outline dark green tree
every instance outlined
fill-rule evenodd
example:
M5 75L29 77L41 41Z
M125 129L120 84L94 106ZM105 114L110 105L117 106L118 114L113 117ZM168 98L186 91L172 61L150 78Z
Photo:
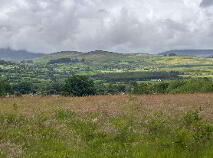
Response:
M127 92L126 91L126 86L122 84L114 84L110 83L106 88L107 92L107 94L119 94Z
M76 75L72 76L72 77L65 80L64 90L64 94L66 95L73 96L84 96L95 95L96 93L95 85L93 80L89 79L87 76Z
M34 93L33 88L33 84L30 82L23 81L13 86L13 90L15 93L22 94L27 94Z
M9 83L5 81L1 80L0 81L0 96L4 96L11 93L11 87Z
M54 93L54 95L57 94L61 94L62 90L62 89L64 85L60 82L54 81L56 82L52 82L47 86L48 90L47 88L47 94L53 95Z

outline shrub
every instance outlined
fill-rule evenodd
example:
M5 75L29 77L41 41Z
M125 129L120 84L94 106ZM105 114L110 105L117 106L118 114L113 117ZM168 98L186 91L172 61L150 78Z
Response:
M65 95L78 96L82 96L95 95L96 93L95 86L93 80L90 79L86 76L75 75L70 78L66 80L65 79L64 93Z
M201 118L198 112L187 112L183 117L182 119L178 120L169 118L160 113L155 114L147 123L146 126L148 132L147 139L148 139L152 140L150 141L155 144L157 148L173 148L180 150L194 151L202 149L212 141L213 131L213 126L209 123Z
M207 122L203 120L202 119L199 114L198 112L189 112L185 114L182 121L183 125L177 130L176 131L176 138L175 142L179 147L190 150L195 150L201 146L205 146L209 141L210 143L212 139L213 130L213 126L211 125Z

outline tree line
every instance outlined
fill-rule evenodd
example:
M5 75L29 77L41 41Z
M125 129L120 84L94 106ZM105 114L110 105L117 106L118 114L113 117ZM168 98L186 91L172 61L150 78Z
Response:
M86 76L75 75L65 80L62 82L53 81L46 84L35 84L31 82L27 81L23 81L18 83L12 84L5 80L0 80L0 96L11 95L23 95L28 94L49 95L53 95L76 96L87 96L92 95L127 94L155 94L178 93L190 93L209 92L213 92L213 81L205 79L199 80L177 80L153 82L149 81L139 83L134 81L127 83L104 83L96 82L92 79Z
M180 75L182 75L182 73L177 71L171 71L169 72L165 71L153 72L149 71L145 71L143 72L131 72L113 73L102 73L94 75L92 77L97 80L104 80L108 82L123 82L138 81L142 81L157 80L161 79L162 80L164 79L171 80L180 78Z

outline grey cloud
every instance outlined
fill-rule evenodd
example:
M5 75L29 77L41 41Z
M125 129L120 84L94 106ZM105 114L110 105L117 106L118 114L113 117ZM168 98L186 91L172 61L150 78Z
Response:
M11 47L17 49L25 49L37 52L51 52L63 50L72 50L87 51L97 49L102 49L121 52L157 52L168 49L189 48L211 48L213 40L212 38L213 12L211 9L200 9L200 0L194 0L192 3L187 0L180 1L178 0L154 0L150 1L142 0L136 0L132 1L126 0L66 0L2 0L0 16L0 47Z
M211 0L202 0L202 2L200 4L201 7L208 7L213 5L213 1Z

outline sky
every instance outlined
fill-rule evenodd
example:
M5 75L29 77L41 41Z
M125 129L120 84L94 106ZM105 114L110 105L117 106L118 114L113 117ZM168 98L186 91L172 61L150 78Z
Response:
M152 53L156 53L173 49L213 49L213 0L0 0L0 48L4 48L23 49L34 52L50 53L65 50L87 51L96 50L105 50L117 52Z

